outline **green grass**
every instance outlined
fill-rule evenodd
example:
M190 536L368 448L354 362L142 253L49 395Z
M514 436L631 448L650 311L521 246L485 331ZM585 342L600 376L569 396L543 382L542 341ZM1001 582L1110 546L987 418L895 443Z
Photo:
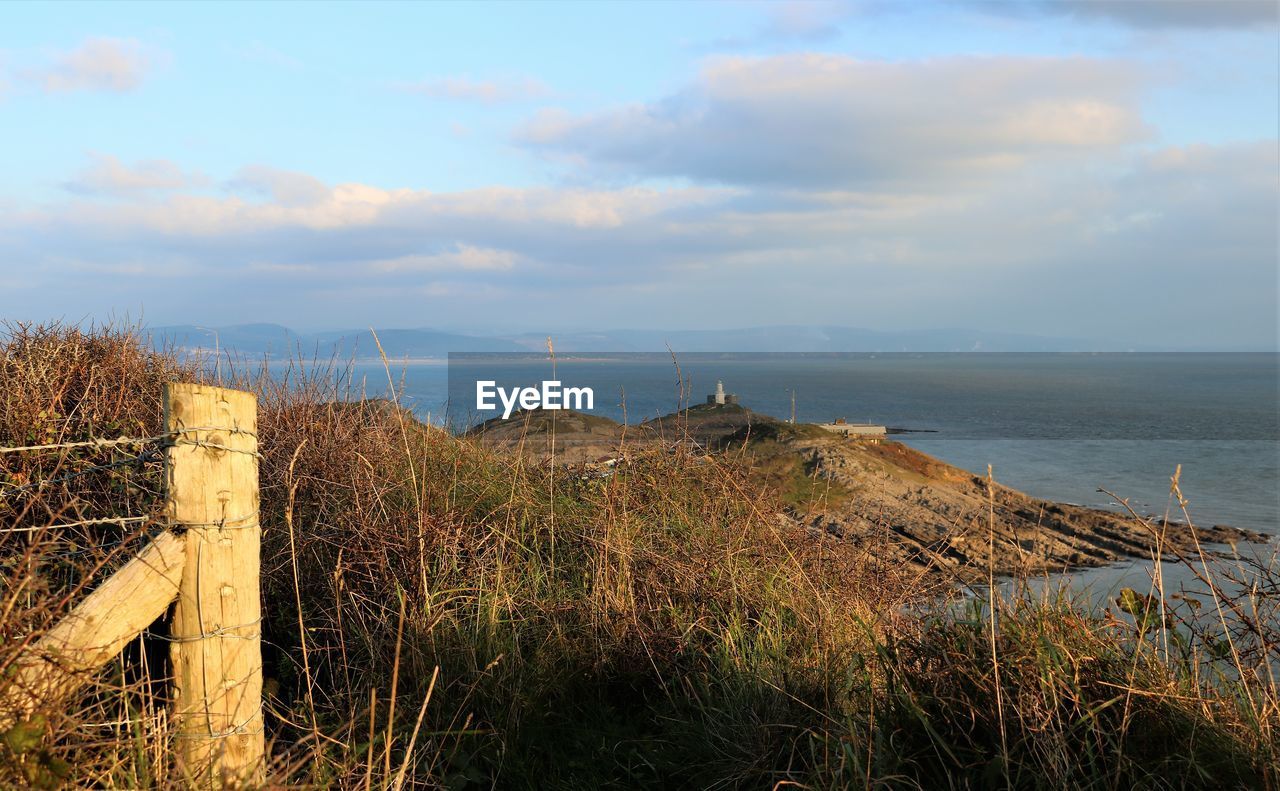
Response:
M814 463L796 452L795 444L811 440L830 441L832 437L829 432L810 424L791 424L772 419L741 428L719 441L718 446L725 454L744 463L759 486L777 496L783 504L801 513L837 508L846 502L851 492L845 484L817 474Z

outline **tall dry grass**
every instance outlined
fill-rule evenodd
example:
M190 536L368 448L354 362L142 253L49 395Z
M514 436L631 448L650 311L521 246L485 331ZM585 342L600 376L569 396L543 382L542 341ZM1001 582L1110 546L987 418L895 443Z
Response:
M837 540L777 520L781 504L740 462L688 451L639 450L610 477L574 476L490 451L417 422L391 398L366 400L340 364L310 361L272 370L227 361L219 372L226 384L258 393L263 525L264 664L272 785L339 788L906 786L1266 787L1276 783L1275 566L1236 570L1249 585L1219 587L1225 609L1252 608L1255 629L1224 618L1232 647L1201 617L1176 618L1178 599L1153 623L1154 599L1134 598L1110 617L1079 597L1022 594L961 606L934 595L936 583L856 558ZM0 673L88 589L133 553L158 526L155 521L54 531L47 526L101 516L153 516L160 496L155 461L120 447L0 456ZM157 432L161 382L206 377L205 368L153 351L130 330L13 325L0 348L0 446ZM165 712L167 646L159 636L144 636L76 699L8 728L0 745L0 785L182 787Z

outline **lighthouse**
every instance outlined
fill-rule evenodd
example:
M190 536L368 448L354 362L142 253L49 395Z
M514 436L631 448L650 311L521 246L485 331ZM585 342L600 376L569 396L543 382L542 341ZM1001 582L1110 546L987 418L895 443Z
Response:
M716 390L713 394L709 394L706 398L707 405L715 405L738 404L738 399L736 394L726 393L721 380L717 380Z

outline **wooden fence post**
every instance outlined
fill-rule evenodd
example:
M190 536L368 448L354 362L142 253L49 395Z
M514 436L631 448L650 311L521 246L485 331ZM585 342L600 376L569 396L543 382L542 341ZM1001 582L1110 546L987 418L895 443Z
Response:
M185 564L172 625L172 654L178 758L182 769L196 786L204 788L253 787L264 783L264 742L262 712L261 614L259 568L260 541L256 409L256 398L249 393L196 384L170 383L164 390L164 429L176 435L166 457L168 512L176 529L186 528Z

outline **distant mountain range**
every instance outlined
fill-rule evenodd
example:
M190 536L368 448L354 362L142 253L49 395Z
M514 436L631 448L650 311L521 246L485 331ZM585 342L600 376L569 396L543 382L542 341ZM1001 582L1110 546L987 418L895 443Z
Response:
M153 344L192 351L212 351L217 348L244 355L260 356L265 354L280 357L296 354L365 358L379 357L378 344L369 330L338 330L313 333L299 333L276 324L247 324L217 328L207 328L183 325L148 328ZM522 352L530 349L510 339L477 337L426 329L376 329L377 339L390 359L446 357L449 352Z
M838 326L768 326L721 330L687 330L673 331L625 330L596 333L575 333L554 336L556 351L664 351L668 346L678 352L866 352L1075 351L1125 351L1129 348L1115 343L1101 349L1097 341L985 332L963 329L940 329L917 331L886 332ZM545 345L545 336L514 336L515 341L532 349Z
M661 352L669 348L677 352L965 352L1159 351L1116 343L957 329L886 332L855 328L824 326L777 326L719 330L625 330L557 334L553 336L556 353L615 352ZM161 326L147 329L155 345L208 353L216 348L252 356L284 356L296 354L365 358L375 358L380 353L369 329L300 333L276 324L246 324L219 328L204 328L191 325ZM476 336L424 328L416 329L377 329L377 338L390 359L446 357L450 352L524 352L545 350L546 334L529 333L498 336Z

